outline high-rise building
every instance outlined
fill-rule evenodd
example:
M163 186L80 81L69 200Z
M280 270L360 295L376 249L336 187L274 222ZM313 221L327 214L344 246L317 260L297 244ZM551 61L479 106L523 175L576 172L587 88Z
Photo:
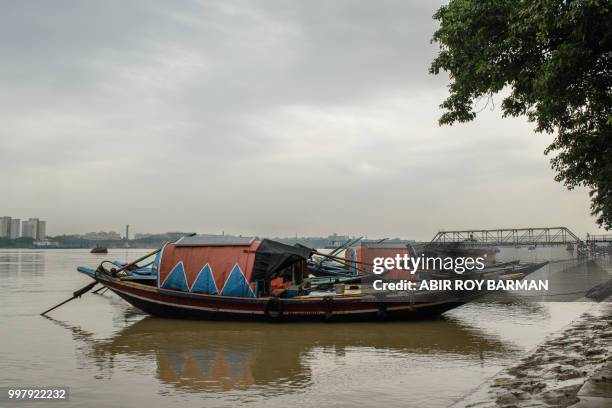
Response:
M38 219L34 219L30 218L31 219L22 221L22 236L25 237L29 237L35 239L36 239L37 235Z
M46 236L46 221L45 221L39 220L41 221L37 221L36 240L42 241L45 240Z
M12 219L11 219L9 236L11 239L15 239L21 237L21 226L20 219L16 219L14 218Z
M20 225L20 219L11 219L11 217L0 217L0 237L7 237L14 239L21 237L29 237L41 241L45 239L46 235L46 221L42 221L37 218L30 218L27 220L23 220ZM4 226L8 223L8 227ZM6 235L2 234L6 233Z
M0 218L0 237L5 238L6 238L10 237L10 233L11 217L5 216L1 217Z

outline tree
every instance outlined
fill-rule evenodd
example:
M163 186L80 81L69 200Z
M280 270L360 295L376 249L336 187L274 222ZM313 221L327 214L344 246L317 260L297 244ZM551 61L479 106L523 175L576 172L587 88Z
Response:
M600 226L608 230L612 228L612 3L607 0L450 0L449 4L441 7L433 17L441 23L432 40L440 46L439 54L431 64L430 73L435 74L445 71L450 75L449 96L440 106L444 111L439 120L440 125L471 121L477 116L475 102L502 91L508 92L501 105L504 117L525 115L530 122L536 122L535 131L555 134L554 140L543 153L552 155L551 164L556 173L555 180L563 183L570 190L577 186L586 186L590 192L592 213Z

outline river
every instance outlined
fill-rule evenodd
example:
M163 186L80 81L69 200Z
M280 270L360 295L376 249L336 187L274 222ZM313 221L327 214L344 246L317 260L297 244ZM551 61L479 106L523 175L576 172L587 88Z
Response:
M109 292L99 295L90 293L50 313L50 319L39 316L41 311L69 297L72 292L88 283L88 279L75 271L77 265L96 265L103 259L131 260L148 251L133 249L111 249L109 255L94 255L85 250L24 250L0 249L0 386L65 386L70 388L69 401L53 403L56 407L110 407L143 406L148 408L178 406L207 407L244 405L273 407L342 406L384 406L446 407L473 390L497 372L516 361L550 334L561 329L593 305L587 302L568 302L581 296L575 293L609 277L607 260L598 263L556 262L537 272L535 277L554 280L551 290L566 294L537 302L529 298L511 295L487 298L456 309L435 320L400 323L300 324L237 323L167 320L145 316ZM522 258L526 260L561 259L572 256L562 248L539 248L534 251L512 248L502 250L498 259ZM38 403L11 402L10 406L42 406Z

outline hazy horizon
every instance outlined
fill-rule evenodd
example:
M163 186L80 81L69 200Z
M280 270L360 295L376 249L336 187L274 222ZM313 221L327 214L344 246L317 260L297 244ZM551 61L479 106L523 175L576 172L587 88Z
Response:
M565 226L581 236L599 231L590 213L588 192L582 187L569 192L557 181L543 152L554 136L534 133L526 118L502 118L500 109L484 107L475 123L438 127L439 105L447 95L447 76L431 76L426 72L438 48L429 42L437 24L431 17L442 2L346 1L327 2L267 1L186 2L180 4L154 1L116 2L21 2L5 4L0 20L2 60L0 64L0 141L1 216L45 219L49 235L115 230L122 234L126 223L133 233L189 231L267 236L292 236L340 234L429 239L440 229Z

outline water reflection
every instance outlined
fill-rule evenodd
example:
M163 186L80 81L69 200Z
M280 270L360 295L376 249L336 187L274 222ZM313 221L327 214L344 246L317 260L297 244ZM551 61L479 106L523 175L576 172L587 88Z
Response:
M70 327L76 339L84 343L89 362L94 362L103 373L121 366L133 366L134 361L155 362L155 376L161 382L189 392L241 390L266 386L273 393L275 387L281 386L278 392L286 392L286 388L302 388L312 382L312 353L322 352L326 355L344 356L347 352L357 350L388 353L430 355L433 361L439 361L441 356L479 362L514 350L513 346L452 319L408 323L332 325L326 324L283 325L169 320L150 317L145 318L126 327L109 339L97 340L90 334L76 327Z
M35 276L39 276L43 274L45 269L45 253L41 251L9 250L11 251L0 251L0 274L4 276L18 276L24 273Z
M538 279L547 280L549 284L547 292L539 292L517 291L514 294L534 302L568 302L581 300L590 289L594 286L610 279L609 273L604 262L593 260L570 260L568 261L553 261L544 268L533 273L526 279Z

